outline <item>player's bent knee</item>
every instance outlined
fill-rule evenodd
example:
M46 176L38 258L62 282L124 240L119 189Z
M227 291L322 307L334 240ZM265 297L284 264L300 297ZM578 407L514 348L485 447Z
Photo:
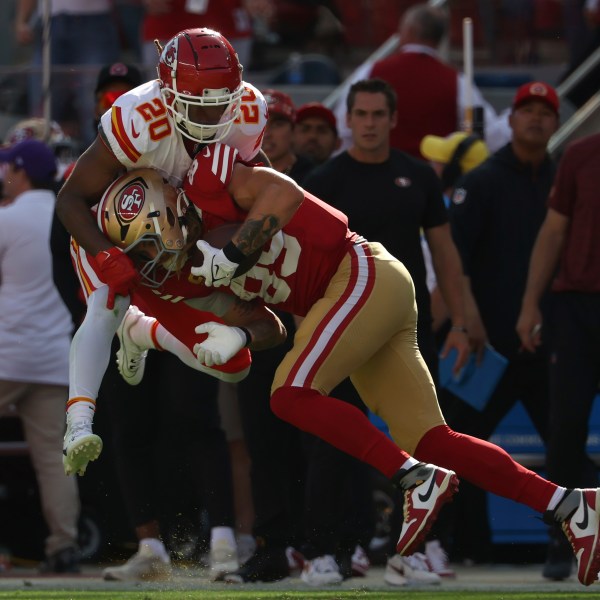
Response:
M291 423L295 423L297 419L306 408L306 402L312 397L318 397L321 395L315 390L289 386L283 386L272 392L270 403L271 409L276 416L283 420Z

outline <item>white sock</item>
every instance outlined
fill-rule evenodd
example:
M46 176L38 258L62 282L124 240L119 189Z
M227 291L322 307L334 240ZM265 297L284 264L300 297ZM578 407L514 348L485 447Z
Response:
M182 353L189 352L186 346L160 324L154 325L158 322L155 318L144 315L138 319L136 323L130 328L129 333L132 341L142 349L156 349L155 340L161 350L166 350L178 356ZM154 337L151 335L154 327Z
M169 560L169 556L163 543L160 539L156 538L144 538L139 541L139 547L141 548L142 544L146 545L151 548L156 555L166 560Z
M95 411L95 404L90 400L81 399L75 402L68 407L67 412L67 420L70 421L73 419L89 419L93 420L94 415Z
M144 350L149 349L154 349L155 347L152 337L152 329L156 320L155 318L143 315L129 329L129 335L134 344L135 344Z
M550 511L554 510L559 503L562 499L567 489L563 487L557 487L548 505L547 510Z
M225 527L222 526L218 527L213 527L211 530L211 547L217 542L221 540L226 540L228 544L235 548L236 547L236 543L233 529L230 527Z

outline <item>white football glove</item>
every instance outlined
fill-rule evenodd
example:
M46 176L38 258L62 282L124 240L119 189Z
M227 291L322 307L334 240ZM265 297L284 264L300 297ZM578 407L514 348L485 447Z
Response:
M239 352L249 342L246 332L240 328L224 325L214 322L208 322L194 328L196 333L205 333L209 335L203 342L195 344L193 350L199 361L209 367L216 365L223 365Z
M197 247L202 253L204 258L202 266L190 268L192 275L204 277L204 284L208 287L219 287L229 284L238 266L238 263L233 262L226 257L223 250L216 249L202 239L196 242Z

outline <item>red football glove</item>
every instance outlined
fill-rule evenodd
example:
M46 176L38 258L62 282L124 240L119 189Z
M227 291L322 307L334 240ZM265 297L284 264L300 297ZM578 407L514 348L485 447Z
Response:
M129 296L140 280L140 276L130 258L118 247L113 247L108 250L101 251L94 257L101 273L101 278L109 287L108 297L106 306L110 310L114 309L115 295Z

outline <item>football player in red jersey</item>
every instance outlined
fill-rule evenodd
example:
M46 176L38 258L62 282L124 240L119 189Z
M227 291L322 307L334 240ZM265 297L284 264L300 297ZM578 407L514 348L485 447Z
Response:
M277 416L377 468L405 491L404 521L396 549L401 554L411 554L423 539L441 505L452 497L458 483L456 473L486 490L527 505L544 514L545 520L560 522L577 558L579 579L585 586L595 582L600 565L600 489L564 489L515 462L505 451L489 442L452 431L446 424L437 402L434 385L416 344L416 312L412 280L405 267L378 243L370 243L348 229L346 216L304 191L288 178L272 170L240 164L233 149L218 144L206 149L196 157L183 186L187 197L198 210L206 230L221 223L244 221L225 248L215 249L201 239L196 243L204 258L199 267L186 262L179 277L166 278L154 295L166 306L175 293L196 300L191 302L198 308L219 314L234 297L247 301L261 298L265 304L304 316L292 348L277 369L272 389L271 408ZM196 332L209 335L193 349L199 361L207 365L224 363L249 341L261 342L213 320L196 327ZM349 376L367 406L387 422L393 441L377 429L359 410L328 395L341 380ZM154 326L148 323L128 328L126 343L140 355L144 350L142 329ZM264 249L254 267L238 275L238 264L258 248Z
M99 386L110 355L111 340L130 304L130 297L141 279L129 257L107 239L98 229L89 208L97 204L105 190L122 171L149 166L173 184L179 186L199 147L222 140L236 148L245 160L269 161L260 151L267 115L266 103L261 93L252 85L242 80L242 67L233 48L221 34L207 28L183 30L161 48L157 69L159 77L122 94L101 117L97 138L79 159L59 195L56 206L57 214L74 239L75 264L87 298L87 315L75 335L71 350L70 390L64 451L65 473L83 473L88 462L98 457L102 446L100 438L92 433L92 423Z

